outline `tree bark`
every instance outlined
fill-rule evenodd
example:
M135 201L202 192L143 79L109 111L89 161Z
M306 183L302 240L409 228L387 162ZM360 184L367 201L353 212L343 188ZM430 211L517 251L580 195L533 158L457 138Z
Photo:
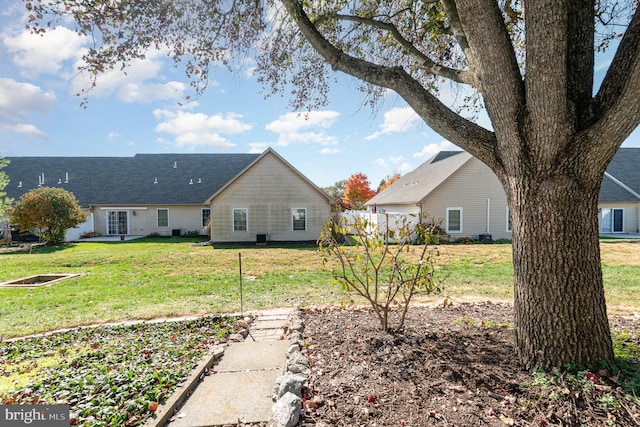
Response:
M481 94L493 128L489 131L469 122L445 106L406 70L388 63L377 64L352 55L331 44L305 14L302 1L282 0L304 36L333 69L344 72L367 82L392 89L401 96L432 129L479 159L494 171L503 184L511 211L513 238L516 340L519 356L525 368L562 368L569 364L591 364L601 361L614 362L601 271L597 212L599 188L607 165L623 141L640 122L640 12L636 12L620 44L619 50L597 96L593 98L593 51L594 1L550 0L528 3L526 13L526 71L521 68L501 10L496 0L441 0L456 38L467 57L466 81L471 82Z
M507 181L506 186L512 222L513 240L515 336L519 357L526 369L564 367L569 363L587 365L603 360L613 364L614 360L603 287L598 234L597 203L600 181L592 178L577 178L569 171L562 171L549 177L541 178L534 174L524 174L516 180Z

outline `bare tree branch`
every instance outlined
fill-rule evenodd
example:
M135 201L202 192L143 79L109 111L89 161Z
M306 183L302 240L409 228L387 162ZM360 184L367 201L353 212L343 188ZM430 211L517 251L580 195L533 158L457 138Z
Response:
M439 133L450 141L480 158L491 166L498 166L495 160L494 150L495 146L495 135L491 132L464 118L451 110L437 98L429 93L420 83L400 67L388 67L375 64L352 56L347 54L330 43L318 30L309 19L302 7L301 3L295 0L282 0L305 37L314 48L331 66L335 70L341 71L375 85L385 87L396 91L434 131Z
M462 27L455 3L455 0L440 0L448 19L449 25L453 34L456 38L461 49L465 55L470 66L473 62L473 57L466 36Z

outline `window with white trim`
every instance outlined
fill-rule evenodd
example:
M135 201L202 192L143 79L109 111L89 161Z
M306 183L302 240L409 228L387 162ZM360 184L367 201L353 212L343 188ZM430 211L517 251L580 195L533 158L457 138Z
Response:
M306 219L307 215L307 208L292 208L292 231L306 231L307 227Z
M202 226L205 227L208 225L210 219L211 213L211 209L209 208L204 208L203 207L201 216L202 220Z
M160 227L168 227L169 225L169 210L167 209L157 209L157 226Z
M233 231L248 231L248 208L233 208Z
M446 208L446 229L447 233L462 233L463 229L462 225L463 223L463 209L460 207L454 207L450 208Z

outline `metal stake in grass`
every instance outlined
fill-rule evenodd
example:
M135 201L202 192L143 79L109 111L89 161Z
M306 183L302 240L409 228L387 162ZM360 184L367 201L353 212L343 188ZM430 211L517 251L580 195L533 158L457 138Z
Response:
M242 258L241 253L238 254L239 264L239 272L240 302L241 315L244 319L243 304L243 293L242 272Z

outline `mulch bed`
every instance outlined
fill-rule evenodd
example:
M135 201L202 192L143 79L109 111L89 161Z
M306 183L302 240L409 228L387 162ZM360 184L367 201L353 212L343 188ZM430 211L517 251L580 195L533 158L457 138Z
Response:
M305 327L305 353L311 362L312 370L303 399L305 414L303 426L532 426L627 426L640 425L640 405L606 372L580 373L571 377L561 373L532 375L522 370L515 355L511 323L514 309L508 304L474 303L445 307L412 307L403 332L394 334L380 332L375 316L368 310L346 310L316 309L303 312ZM613 331L628 330L633 344L640 345L640 319L613 317L611 321Z

